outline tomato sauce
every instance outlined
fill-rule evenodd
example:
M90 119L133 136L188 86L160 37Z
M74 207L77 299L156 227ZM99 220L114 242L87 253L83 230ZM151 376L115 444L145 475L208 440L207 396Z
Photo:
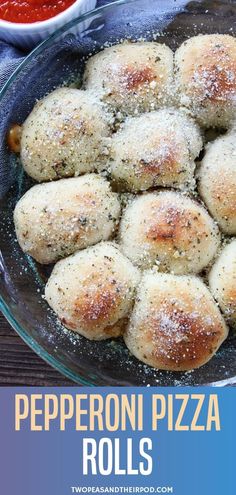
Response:
M0 19L16 23L32 23L46 20L51 18L62 12L72 5L76 0L0 0Z

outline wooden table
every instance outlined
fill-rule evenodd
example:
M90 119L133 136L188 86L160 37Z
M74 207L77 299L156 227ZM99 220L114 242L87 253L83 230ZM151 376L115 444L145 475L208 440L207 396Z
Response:
M59 373L46 363L31 350L21 339L11 327L0 312L0 386L66 386L75 385L71 381L65 378Z

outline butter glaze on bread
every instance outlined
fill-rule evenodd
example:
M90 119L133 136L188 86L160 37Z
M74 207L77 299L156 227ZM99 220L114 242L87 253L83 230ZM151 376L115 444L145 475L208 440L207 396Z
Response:
M207 146L206 153L202 161L199 173L199 192L207 207L212 215L218 223L221 229L225 234L232 235L236 235L236 132L232 132L219 138Z
M19 243L23 251L29 254L39 262L43 264L52 263L77 251L85 248L102 240L108 240L116 229L120 213L120 205L117 194L112 192L109 183L99 175L89 174L82 177L66 179L50 183L37 185L30 189L20 200L15 208L14 217L16 232Z
M125 342L132 354L145 363L159 369L175 371L191 370L200 367L211 359L228 335L228 329L208 289L196 276L177 276L149 271L144 274L142 278L130 322L124 336Z
M235 118L236 102L236 39L232 36L220 34L212 34L208 35L200 35L191 38L184 42L176 52L175 58L176 89L180 104L188 107L199 123L205 127L219 127L228 128Z
M161 271L170 271L176 274L198 273L210 263L216 254L220 243L220 237L218 229L214 222L205 209L195 201L183 194L171 191L145 194L135 199L129 204L122 217L120 227L120 240L122 252L131 259L133 263L143 269L149 268L156 263Z
M133 115L143 112L154 110L161 107L165 104L170 104L170 99L173 92L173 52L166 45L153 42L139 42L135 43L126 43L115 45L104 50L93 56L88 60L84 76L84 84L85 88L93 91L101 98L103 102L107 103L110 109L124 115Z
M90 172L95 170L96 166L104 157L102 153L106 153L106 138L109 134L108 118L99 101L90 93L76 89L68 88L61 88L54 91L38 102L24 123L21 140L21 158L24 169L32 178L39 182L54 180Z
M222 311L229 322L231 324L236 327L236 239L234 239L225 247L212 269L209 275L209 283L212 293L219 304Z
M125 320L129 314L133 303L136 287L139 281L139 271L133 266L131 262L120 253L116 246L111 243L102 243L95 246L79 252L68 258L57 263L46 286L45 292L46 300L66 327L92 340L101 340L122 335Z
M168 108L146 114L133 118L128 118L118 132L114 134L111 141L110 162L110 172L114 182L123 190L134 191L141 191L157 186L180 188L194 187L194 179L195 159L199 154L203 145L200 130L193 120L180 111Z

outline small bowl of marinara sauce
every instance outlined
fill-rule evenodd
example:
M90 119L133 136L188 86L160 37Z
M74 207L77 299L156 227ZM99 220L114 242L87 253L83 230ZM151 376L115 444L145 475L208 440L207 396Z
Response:
M45 39L57 29L71 20L93 9L96 4L96 0L0 0L0 39L26 49L32 48Z

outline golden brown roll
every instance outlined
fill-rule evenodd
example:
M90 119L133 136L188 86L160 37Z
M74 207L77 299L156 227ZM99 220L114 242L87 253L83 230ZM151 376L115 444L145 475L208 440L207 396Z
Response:
M103 155L106 151L104 138L109 134L108 120L100 102L96 100L94 96L88 92L70 88L59 88L37 103L24 124L21 140L21 158L24 168L28 174L38 182L54 180L90 172L95 170L95 163L103 159Z
M30 189L18 202L14 214L14 218L17 237L22 250L29 254L39 262L45 264L51 263L78 250L94 244L100 241L109 239L116 228L120 213L120 206L117 195L111 191L109 183L101 177L95 174L89 174L82 177L66 179L50 183L37 185Z
M140 284L136 303L128 326L124 336L125 342L132 354L142 361L155 368L174 371L182 371L195 369L203 365L211 359L228 335L228 329L208 289L196 276L177 276L149 271L144 274Z
M134 115L138 113L153 110L169 103L173 92L173 54L170 48L165 45L152 42L141 42L133 43L126 43L115 45L104 50L93 56L88 60L84 76L84 84L87 89L92 90L99 95L102 100L108 104L111 109L124 115Z
M112 178L120 189L131 191L146 190L155 186L161 186L179 188L190 187L194 185L194 173L195 165L194 160L199 154L203 146L201 135L198 127L193 120L180 111L168 108L146 114L133 118L128 118L119 131L113 135L111 142L110 163L110 170Z
M220 256L214 265L209 275L209 280L210 288L222 311L231 325L236 326L236 241L234 238L223 250Z
M128 206L123 215L120 226L120 241L122 252L136 265L143 269L150 267L156 263L161 271L170 271L176 274L197 273L207 266L215 256L220 243L220 238L218 229L214 222L205 209L195 201L183 194L171 191L165 191L157 193L149 193L136 198Z
M199 173L199 192L212 215L217 221L222 231L228 235L236 234L236 132L225 135L217 139L208 145L206 153L203 159Z
M118 336L123 332L124 320L128 315L132 307L136 287L139 281L139 271L133 266L131 262L122 255L115 245L111 243L102 243L91 247L57 263L46 286L45 295L48 303L56 313L63 324L68 328L92 340L101 340Z
M191 38L184 42L176 52L175 57L175 66L177 89L180 104L189 108L200 124L206 127L223 127L228 128L235 116L236 102L236 40L233 36L218 34L211 34L209 35L200 35Z

